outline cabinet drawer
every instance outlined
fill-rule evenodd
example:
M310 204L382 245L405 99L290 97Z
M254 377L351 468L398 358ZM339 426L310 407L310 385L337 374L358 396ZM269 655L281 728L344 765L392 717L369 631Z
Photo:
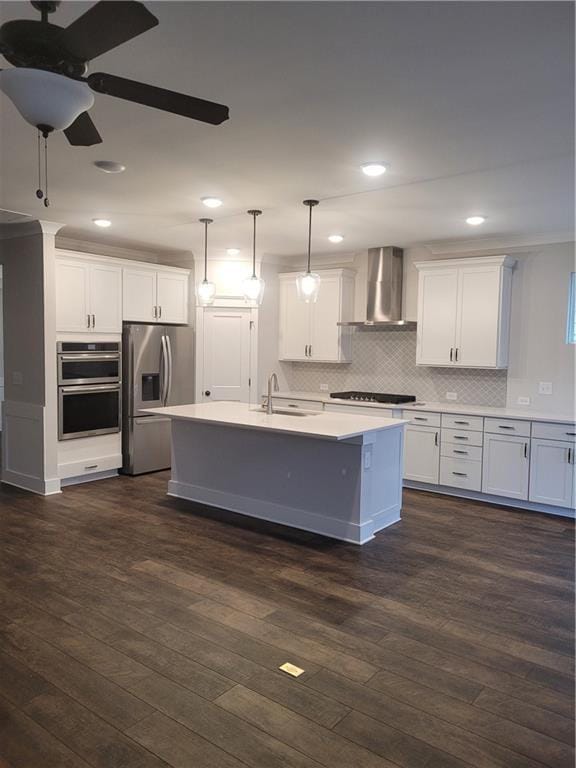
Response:
M436 427L440 427L441 421L441 417L440 413L420 412L416 412L408 410L404 410L403 415L403 419L409 419L411 423L424 426Z
M460 459L481 461L482 457L482 447L469 445L460 445L443 442L441 448L441 455L444 457L448 457Z
M289 408L309 410L319 411L323 410L323 404L321 401L317 401L281 398L275 397L273 395L273 406L280 408ZM266 396L263 396L262 402L266 404Z
M481 491L481 470L482 466L481 462L467 459L453 458L442 456L440 463L440 484L443 485L464 488L470 490Z
M338 403L325 403L324 408L326 411L344 413L355 414L372 417L387 418L397 417L392 409L380 408L357 405L349 405Z
M532 437L548 439L569 441L573 442L576 441L576 425L572 424L565 424L541 422L532 422Z
M498 434L506 434L526 437L530 436L530 422L522 420L487 418L485 420L484 431L489 433Z
M463 430L449 429L443 428L441 432L442 444L448 443L458 445L468 445L481 447L483 444L483 433Z
M442 414L442 427L461 430L483 431L484 421L483 417L449 414Z

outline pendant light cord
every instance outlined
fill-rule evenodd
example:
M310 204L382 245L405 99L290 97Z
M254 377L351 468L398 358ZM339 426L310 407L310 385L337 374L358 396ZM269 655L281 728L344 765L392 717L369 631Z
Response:
M252 209L246 212L253 217L253 267L252 278L257 278L256 271L256 217L263 212L260 210Z
M312 221L312 205L309 208L309 219L308 242L308 250L307 269L307 273L310 274L311 270L311 243Z
M45 186L44 203L45 207L49 207L48 188L48 153L47 136L45 133L44 138L44 164Z
M204 224L204 282L208 282L207 279L207 265L208 243L208 236L207 232L209 224L213 222L213 219L207 218L201 218L199 221Z

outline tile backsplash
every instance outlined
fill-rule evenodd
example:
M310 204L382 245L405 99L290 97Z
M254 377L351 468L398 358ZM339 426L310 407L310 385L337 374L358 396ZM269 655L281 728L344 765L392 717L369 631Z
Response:
M415 366L416 346L416 332L402 331L379 332L358 330L353 332L352 345L352 362L348 364L282 363L283 370L290 389L296 391L320 391L320 385L327 385L329 391L358 390L380 392L412 394L422 401L445 401L447 392L457 392L457 403L497 406L506 406L507 382L507 371L425 367Z

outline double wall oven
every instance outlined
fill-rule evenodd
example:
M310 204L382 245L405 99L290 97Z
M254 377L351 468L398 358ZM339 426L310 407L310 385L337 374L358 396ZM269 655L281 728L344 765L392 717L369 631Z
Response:
M120 432L121 428L121 342L91 342L67 341L57 343L58 383L58 439L63 440Z

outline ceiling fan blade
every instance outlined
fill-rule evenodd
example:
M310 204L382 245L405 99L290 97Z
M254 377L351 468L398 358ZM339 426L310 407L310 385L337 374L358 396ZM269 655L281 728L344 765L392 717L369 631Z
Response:
M227 106L141 83L113 75L101 73L93 73L88 76L87 81L90 87L95 91L186 117L215 125L220 124L229 118L229 111Z
M100 0L61 32L60 41L68 53L82 61L88 61L136 37L158 24L158 19L141 3L134 0Z
M97 144L102 143L102 139L88 112L83 112L78 117L64 132L70 144L74 146L91 146Z

